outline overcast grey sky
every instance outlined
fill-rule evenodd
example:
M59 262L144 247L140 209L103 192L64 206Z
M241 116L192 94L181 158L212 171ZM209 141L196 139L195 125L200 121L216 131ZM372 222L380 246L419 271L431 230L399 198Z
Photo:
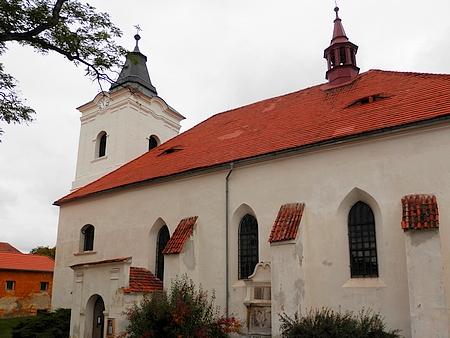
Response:
M334 17L334 0L305 1L301 0L128 0L92 0L88 2L100 11L109 13L113 22L123 30L124 35L118 42L130 50L134 47L135 24L142 27L140 49L148 58L147 64L152 81L163 99L187 118L182 124L183 131L216 113L325 82L326 63L322 52L330 43ZM35 246L55 246L59 211L53 202L68 193L74 178L80 125L78 107L94 98L99 91L98 85L85 78L83 68L77 68L57 54L42 56L27 48L9 44L9 49L1 58L7 71L15 77L28 104L37 110L36 122L29 125L0 125L5 131L0 144L0 241L8 242L25 253ZM349 39L359 47L357 59L361 72L373 69L450 74L450 0L417 1L413 0L339 0L340 16Z

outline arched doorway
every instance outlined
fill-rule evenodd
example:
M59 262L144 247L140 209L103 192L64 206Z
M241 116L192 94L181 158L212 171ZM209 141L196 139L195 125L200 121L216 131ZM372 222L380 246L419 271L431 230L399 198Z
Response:
M104 302L102 298L103 297L98 296L94 304L93 317L92 338L103 338L104 318L103 312L105 309Z

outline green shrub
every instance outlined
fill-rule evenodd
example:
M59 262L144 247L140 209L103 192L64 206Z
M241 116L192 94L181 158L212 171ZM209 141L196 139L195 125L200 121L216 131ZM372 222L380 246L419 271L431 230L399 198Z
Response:
M351 313L344 314L339 312L335 312L327 307L320 310L310 310L306 316L299 318L297 313L293 319L285 314L280 314L282 338L377 338L395 338L402 337L398 334L399 330L392 330L387 332L383 319L378 313L374 313L370 310L366 311L363 309L356 317Z
M55 312L43 313L36 315L38 316L29 317L13 328L12 333L12 338L68 338L70 333L70 309L57 309Z
M219 316L219 309L213 305L215 298L213 293L210 299L207 293L200 288L197 291L191 279L189 281L186 276L180 278L172 281L170 292L154 293L150 297L146 297L127 312L127 316L130 322L126 332L130 338L148 338L155 337L176 338L180 337L187 338L218 338L227 337L227 332L234 332L238 333L242 325L234 316L227 318L223 316Z

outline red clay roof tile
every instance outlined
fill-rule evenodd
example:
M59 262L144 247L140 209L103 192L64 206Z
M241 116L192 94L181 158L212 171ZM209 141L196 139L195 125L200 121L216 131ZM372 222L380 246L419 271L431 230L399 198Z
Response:
M148 270L144 268L134 267L130 267L130 276L129 287L123 289L124 293L139 292L144 293L163 292L163 283Z
M180 253L182 249L184 244L191 233L197 220L198 216L186 218L181 220L174 232L172 236L167 243L162 253L165 254L171 254Z
M21 254L23 253L8 243L4 242L0 242L0 252L13 253Z
M46 256L17 253L10 253L0 252L0 270L13 270L36 271L54 271L54 260Z
M122 187L129 186L192 171L199 170L277 152L315 146L368 133L386 131L403 126L450 116L450 75L413 73L372 70L356 76L351 82L338 86L322 84L285 95L265 100L215 115L99 179L54 202L58 205L71 200ZM370 102L369 97L383 97Z
M288 240L295 239L297 235L303 212L305 204L303 203L294 203L290 204L286 204L281 206L279 212L272 228L270 236L268 241L271 243Z
M402 219L401 226L405 231L413 229L415 230L426 229L439 228L439 215L437 202L435 195L407 195L402 198Z

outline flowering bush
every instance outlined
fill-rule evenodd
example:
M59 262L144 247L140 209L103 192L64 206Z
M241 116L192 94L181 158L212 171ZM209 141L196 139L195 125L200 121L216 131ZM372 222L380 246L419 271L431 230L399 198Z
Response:
M214 292L210 298L207 293L200 288L197 291L192 281L185 276L172 281L170 292L154 293L150 297L146 297L127 312L127 315L130 322L126 332L128 337L133 338L148 338L155 337L178 338L217 338L228 337L226 333L233 332L240 334L242 323L233 316L227 318L223 316L219 316L219 309L213 305L215 298Z
M399 330L386 331L383 319L378 313L374 313L370 310L366 311L363 309L357 316L353 316L352 313L343 314L327 308L323 308L320 310L311 310L306 316L299 318L297 313L293 319L284 314L280 315L282 336L284 338L397 338L402 337L398 334Z

